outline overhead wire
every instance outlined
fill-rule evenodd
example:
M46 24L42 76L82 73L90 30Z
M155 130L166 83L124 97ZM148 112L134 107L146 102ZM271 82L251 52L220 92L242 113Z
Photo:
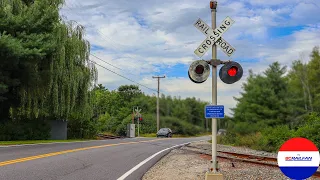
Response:
M97 28L94 28L93 24L92 24L89 22L88 22L91 27L92 25L92 29L96 30L100 34L102 38L106 40L111 42L111 46L117 49L119 49L120 48L114 46L117 45L125 47L134 48L135 48L135 46L129 45L124 45L114 41L111 37L109 37L106 35L101 31ZM74 2L77 4L72 4L70 5L75 5L75 7L80 8L85 7L78 2ZM122 57L124 58L135 59L135 58L129 55L123 55ZM75 13L79 16L81 20L84 20L81 15L82 14L79 14L76 10ZM73 11L70 6L65 5L65 7L71 11ZM132 75L139 76L139 75L131 73L126 71L128 73ZM166 73L168 72L168 68L166 68ZM118 67L117 69L119 69ZM121 70L123 70L122 68Z
M110 69L103 66L92 60L90 60L90 61L99 66L119 76L126 79L139 85L153 91L158 92L158 91L147 86L137 82L120 74L115 72L115 71L110 70ZM120 70L125 71L125 70L114 65L106 61L92 53L89 54L96 58L109 65L115 68ZM105 38L104 37L108 39L112 42L116 44L113 40L104 35L99 29L93 28L94 29L98 31L103 38ZM65 5L65 7L72 11L72 10L69 6ZM125 72L136 76L136 74L133 74L127 71ZM77 13L82 20L83 20L82 16L81 15ZM74 21L76 23L81 26L84 26L78 23L78 22ZM70 13L66 12L67 14L71 15ZM163 92L159 91L160 93L164 94ZM91 26L93 27L92 23ZM101 35L103 34L104 36Z
M114 41L109 37L107 36L101 31L97 28L94 28L93 24L89 22L88 24L95 30L98 31L98 35L99 33L101 37L107 41L111 42L110 44L113 48L118 49L120 48L115 46L117 45L122 46L125 46ZM127 55L123 55L122 57L124 58L135 59L135 58L131 57L133 56ZM79 14L76 10L75 12L79 17L80 19L84 21L84 20L81 15L82 14ZM70 6L65 5L65 7L71 11L73 10L69 7ZM131 73L126 70L126 72L132 75L139 76L139 75ZM132 46L126 45L132 48L135 46ZM78 3L80 7L82 6ZM76 22L78 25L80 24ZM117 69L121 69L119 68L117 67ZM68 13L70 15L67 11L66 13ZM122 68L121 70L123 70Z
M117 75L126 79L139 85L153 91L157 92L157 90L151 88L146 86L147 85L144 85L133 80L114 71L113 71L106 67L99 64L92 60L88 60L99 66Z
M107 64L120 70L125 71L123 69L111 64L112 63L106 62L108 61L102 60L102 59L98 57L94 54L91 52L90 51L90 55L91 55ZM78 21L72 21L81 26L83 26L77 22ZM133 75L137 75L135 74L133 74L129 72L126 72ZM66 13L70 15L67 11ZM104 37L103 35L102 37Z
M99 66L121 77L139 85L152 91L157 92L158 92L158 91L140 83L137 82L112 70L92 60L90 60L90 61ZM127 45L123 45L118 43L114 41L97 28L93 28L95 27L90 23L88 24L93 27L91 28L94 29L98 31L102 38L108 41L109 41L113 42L109 45L112 45L114 48L119 49L113 45L117 44L121 46L134 47L134 46ZM119 70L125 71L125 70L114 65L93 54L94 53L90 53L90 55L111 66ZM204 118L200 118L195 116L191 114L188 115L194 118L201 120L206 119ZM133 58L134 60L134 58L128 55L126 55L122 57ZM69 6L65 5L65 7L72 11L72 10ZM80 14L76 12L82 20L84 20ZM125 72L136 76L136 74L133 74L127 71ZM84 7L82 6L77 2L77 3L79 6L80 7ZM75 21L78 25L80 25L79 23ZM160 91L159 91L160 93L165 94ZM66 12L67 13L70 15L70 13Z

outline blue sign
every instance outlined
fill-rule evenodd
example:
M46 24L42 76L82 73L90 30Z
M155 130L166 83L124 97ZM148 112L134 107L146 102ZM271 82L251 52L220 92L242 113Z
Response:
M224 106L222 105L207 105L205 108L205 118L224 118Z

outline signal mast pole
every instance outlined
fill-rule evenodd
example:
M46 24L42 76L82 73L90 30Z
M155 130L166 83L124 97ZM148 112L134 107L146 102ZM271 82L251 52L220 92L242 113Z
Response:
M219 168L217 158L217 119L224 118L225 116L224 109L224 105L217 105L217 66L224 64L219 72L219 76L222 81L227 84L232 84L240 80L243 74L243 70L240 64L236 62L230 60L224 61L217 59L217 46L219 46L224 53L230 57L236 50L221 37L231 26L235 22L230 17L226 17L223 21L222 24L217 27L216 20L217 4L217 0L210 0L210 4L212 25L211 29L204 21L199 18L193 25L207 37L197 48L194 52L198 57L202 57L212 46L212 56L211 60L198 60L193 62L190 66L188 73L190 80L195 83L202 83L206 81L210 74L210 68L209 63L212 67L212 101L211 105L205 105L205 119L212 119L212 156L211 165L209 169L210 172L206 172L206 180L219 180L223 178L222 174L218 174ZM209 178L212 177L213 179Z
M212 170L215 174L217 171L217 167L218 165L216 160L217 148L217 120L216 118L212 118L212 153L211 172ZM217 66L213 63L211 63L212 67L212 103L213 105L217 105ZM210 4L212 20L212 29L216 29L216 15L217 1L215 1L211 0ZM213 43L212 50L212 59L215 60L217 59L217 46L214 44Z

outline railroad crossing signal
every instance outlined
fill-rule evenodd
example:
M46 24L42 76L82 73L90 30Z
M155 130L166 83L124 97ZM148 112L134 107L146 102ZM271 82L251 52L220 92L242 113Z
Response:
M188 73L190 80L194 82L195 83L204 83L202 82L206 81L210 74L210 67L206 61L202 60L197 60L199 61L194 61L190 66Z
M236 50L226 41L221 37L232 25L235 21L230 18L231 17L226 17L221 24L217 28L216 23L217 1L213 0L210 0L210 5L212 21L212 29L204 22L199 18L194 24L195 27L203 33L207 37L194 52L197 56L201 58L208 50L212 48L212 57L209 61L201 60L196 61L192 63L189 69L188 73L189 77L193 82L200 83L204 82L207 78L210 73L210 68L206 68L209 63L212 67L212 106L216 108L217 102L217 66L224 64L219 73L220 78L224 83L231 84L237 81L242 77L243 71L241 66L237 63L229 61L222 61L217 58L216 47L218 46L225 53L230 57ZM212 119L212 158L211 162L210 173L206 172L206 179L223 179L222 174L217 174L218 169L217 152L217 119L223 116L216 116L215 109L212 109L213 114L209 114ZM220 112L220 108L219 110L217 112Z
M241 78L243 74L243 70L240 64L236 62L228 62L220 69L219 74L219 76L222 81L227 84L232 84L236 82L241 79Z

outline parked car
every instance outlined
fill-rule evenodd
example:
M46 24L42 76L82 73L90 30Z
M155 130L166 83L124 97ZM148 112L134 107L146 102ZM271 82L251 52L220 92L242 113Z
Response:
M157 137L170 137L171 139L172 135L172 130L169 128L161 128L157 133Z
M223 129L219 129L217 133L218 137L220 135L226 135L227 134L227 130Z

